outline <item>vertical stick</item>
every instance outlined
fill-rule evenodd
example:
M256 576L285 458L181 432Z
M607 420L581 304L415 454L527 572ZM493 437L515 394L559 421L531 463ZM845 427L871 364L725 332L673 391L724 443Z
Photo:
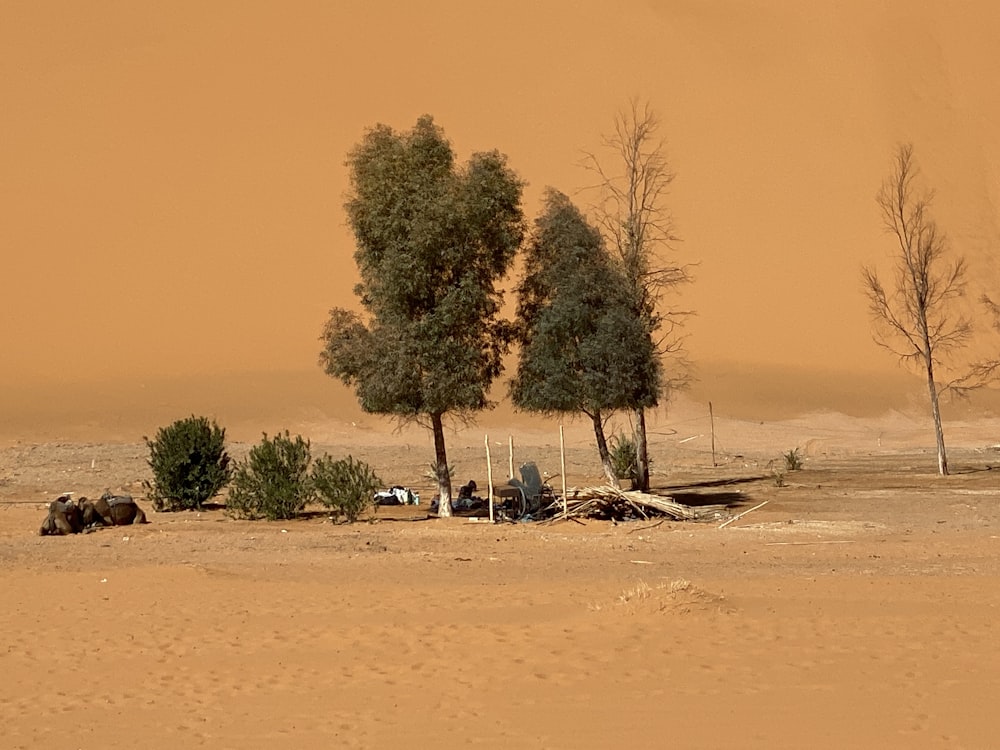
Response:
M713 467L717 467L716 456L715 440L714 417L712 402L709 400L709 408L711 428L711 446Z
M509 435L508 440L508 452L509 464L508 479L513 479L515 475L514 474L513 446L513 440L512 435Z
M567 491L566 478L564 434L563 426L561 423L559 428L560 442L560 464L562 484L563 510L564 518L567 514Z
M485 435L485 442L487 469L488 495L489 517L491 523L495 522L494 515L494 494L491 459L489 440L488 435Z

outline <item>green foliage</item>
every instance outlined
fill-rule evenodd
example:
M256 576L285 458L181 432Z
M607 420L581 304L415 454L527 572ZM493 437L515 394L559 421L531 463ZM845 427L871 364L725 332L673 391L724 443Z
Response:
M502 291L497 287L509 271L524 234L521 200L523 184L498 151L474 154L464 166L457 165L451 145L430 116L422 116L409 132L398 133L383 124L370 129L348 156L351 188L345 207L356 242L355 258L362 281L354 288L365 316L340 308L332 310L321 337L325 345L319 360L326 373L353 387L364 411L429 423L433 432L441 496L450 491L442 418L449 414L466 414L487 408L489 387L502 371L502 362L513 337L511 325L501 317Z
M526 274L518 289L517 332L521 344L517 370L510 389L512 401L520 408L546 413L585 412L592 415L601 411L656 405L660 363L637 304L630 298L628 284L612 263L599 233L565 195L551 189L545 196L544 210L537 220L526 258Z
M442 480L442 472L446 470L448 478L455 476L456 472L456 467L453 465L448 465L444 467L439 467L437 463L431 462L424 473L423 476L429 480L438 483Z
M485 408L490 384L499 374L511 337L510 325L499 316L503 296L496 286L508 271L523 235L523 218L520 206L522 184L498 152L474 154L465 167L458 167L450 144L429 116L422 117L411 131L398 134L383 124L371 129L349 156L351 194L345 207L357 244L355 257L362 281L355 289L369 320L344 309L333 309L324 330L321 363L327 373L354 387L365 411L409 418Z
M227 503L227 513L237 518L277 520L293 518L313 497L312 483L309 474L311 455L310 443L299 435L292 439L287 431L282 435L277 435L272 439L265 433L261 442L251 449L246 459L239 464L235 470Z
M143 437L150 454L148 463L153 473L153 481L144 483L154 508L158 511L173 511L187 509L200 509L202 504L218 494L231 480L230 458L225 447L225 430L206 418L191 416L159 429L154 440Z
M633 489L640 482L637 450L634 440L626 434L618 434L612 436L609 441L609 451L611 462L617 479L630 479Z
M802 458L797 447L783 454L786 471L796 471L802 469Z
M373 513L377 510L375 494L383 483L370 466L361 460L356 461L350 455L345 459L336 460L325 454L314 462L311 477L312 483L317 499L333 512L333 517L343 516L348 523L354 523L362 512L369 508Z

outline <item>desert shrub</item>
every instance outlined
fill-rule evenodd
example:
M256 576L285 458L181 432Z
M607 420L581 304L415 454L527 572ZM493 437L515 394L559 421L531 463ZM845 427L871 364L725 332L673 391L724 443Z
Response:
M148 463L153 473L153 481L144 483L153 506L158 511L170 511L201 508L202 504L219 493L231 479L230 459L225 448L225 430L204 417L191 416L159 429L154 439L143 437L150 453Z
M438 466L436 462L427 463L427 468L422 475L427 479L437 484L443 481L444 477L439 471ZM456 467L450 464L447 468L448 473L447 476L450 479L456 477Z
M227 513L236 518L278 520L292 518L303 509L313 496L309 470L311 459L310 443L299 435L292 439L287 431L282 435L277 435L270 439L265 432L261 442L252 448L245 460L240 462L234 473L227 503Z
M629 479L634 487L638 486L640 480L639 473L637 448L633 439L626 434L616 434L609 439L609 453L615 476L620 480Z
M331 511L335 519L342 515L348 523L353 523L366 509L377 510L375 494L383 483L368 464L360 460L356 461L350 455L345 459L335 460L327 454L315 461L311 474L312 484L317 499Z
M785 464L786 470L791 471L801 470L802 466L802 459L798 448L789 451L783 455L783 457Z

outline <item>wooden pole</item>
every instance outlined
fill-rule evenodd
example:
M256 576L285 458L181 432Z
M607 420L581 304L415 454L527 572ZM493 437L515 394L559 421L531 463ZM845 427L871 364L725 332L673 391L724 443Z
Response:
M489 517L491 523L495 522L494 513L494 494L490 448L488 435L485 435L485 442L487 469L488 495Z
M568 515L567 506L567 491L566 478L565 455L564 432L563 426L561 423L559 428L560 442L560 465L562 484L563 512L564 517Z
M740 513L721 524L718 528L721 529L740 519L749 513L762 507L767 504L768 504L769 500L765 500L759 504L745 511Z
M713 402L709 401L709 408L711 428L711 446L713 467L717 467L716 456L715 438L714 419L714 415L712 403Z
M513 446L513 439L510 434L508 439L509 459L509 466L508 479L513 479L515 475L514 474Z

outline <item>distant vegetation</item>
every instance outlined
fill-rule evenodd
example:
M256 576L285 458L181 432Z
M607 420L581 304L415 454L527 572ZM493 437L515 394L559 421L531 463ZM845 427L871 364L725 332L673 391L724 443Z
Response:
M613 436L610 441L610 455L612 464L616 477L620 480L628 479L634 489L640 486L640 477L635 441L628 434L618 434Z
M335 459L325 454L313 460L310 442L299 435L292 437L287 431L271 438L264 434L262 440L251 449L247 457L236 467L226 506L227 513L236 518L252 520L284 520L293 518L302 512L310 502L319 502L331 511L332 520L342 519L349 523L355 522L363 512L377 510L375 495L383 482L367 463L349 456L344 459Z
M312 497L309 475L311 449L309 441L297 436L293 439L286 430L284 435L277 435L270 439L265 433L260 443L252 447L247 457L236 467L226 507L228 513L236 518L278 520L290 519L302 511Z
M962 372L960 352L968 346L974 330L972 319L963 312L962 301L968 282L968 267L965 256L953 254L945 232L939 229L931 214L933 192L920 184L920 170L911 144L901 144L893 156L890 174L884 180L876 198L886 232L894 238L896 246L891 257L893 274L887 285L873 267L864 267L862 274L876 343L908 363L912 363L925 376L936 441L939 474L947 475L949 471L939 398L947 392L963 395L986 384L1000 368L1000 362L994 360L970 365ZM939 377L946 368L957 374L947 381ZM992 304L988 297L983 297L988 307Z
M666 261L664 253L675 238L665 200L674 177L658 134L659 120L650 106L635 100L614 119L614 133L602 140L607 154L587 153L583 159L598 192L590 220L563 194L550 188L527 247L516 320L504 320L501 284L523 244L526 226L521 207L523 183L498 151L473 154L466 164L457 164L451 145L429 115L422 116L411 130L399 133L382 123L368 130L347 157L351 186L345 209L356 243L354 256L362 282L355 288L363 313L333 308L323 330L320 362L326 373L353 388L364 411L420 422L431 429L441 515L450 515L451 485L443 423L445 417L466 418L491 405L486 395L502 371L503 358L512 343L519 344L518 371L509 389L515 406L540 413L583 414L592 420L598 452L609 483L619 482L603 429L616 410L632 414L635 468L627 475L638 489L648 490L650 476L644 410L655 407L664 393L682 383L682 339L675 330L684 314L664 305L664 295L690 280L687 267Z
M365 510L373 512L377 509L375 494L383 485L382 481L368 464L349 455L346 459L335 460L328 456L323 456L316 460L311 473L312 484L317 499L331 511L334 521L341 517L350 524L356 521Z
M786 452L783 456L786 471L797 471L802 469L803 464L799 449L795 448Z
M441 515L450 515L451 484L445 440L444 417L468 415L488 407L487 391L499 373L512 336L510 324L501 318L502 292L497 286L510 269L525 232L521 204L523 182L507 165L506 157L497 151L474 153L466 165L458 165L450 143L431 117L424 115L409 132L399 133L382 124L370 129L348 156L351 190L345 207L356 242L355 257L362 282L355 288L366 317L342 308L333 309L324 329L320 361L327 373L354 388L364 411L423 422L433 433Z
M661 376L660 360L642 316L636 314L636 306L622 269L614 262L597 228L588 223L582 212L562 193L549 189L526 251L524 278L519 286L516 328L519 347L517 369L510 386L511 401L520 409L549 414L587 415L593 426L598 453L608 482L616 487L620 478L631 478L635 487L641 487L641 474L634 440L629 440L635 465L624 474L615 465L604 430L606 420L613 411L655 405Z
M222 491L231 479L230 460L225 445L225 430L204 417L191 416L159 429L154 439L143 438L150 452L148 463L153 473L153 482L145 482L153 507L158 511L170 511L200 509L203 504Z

